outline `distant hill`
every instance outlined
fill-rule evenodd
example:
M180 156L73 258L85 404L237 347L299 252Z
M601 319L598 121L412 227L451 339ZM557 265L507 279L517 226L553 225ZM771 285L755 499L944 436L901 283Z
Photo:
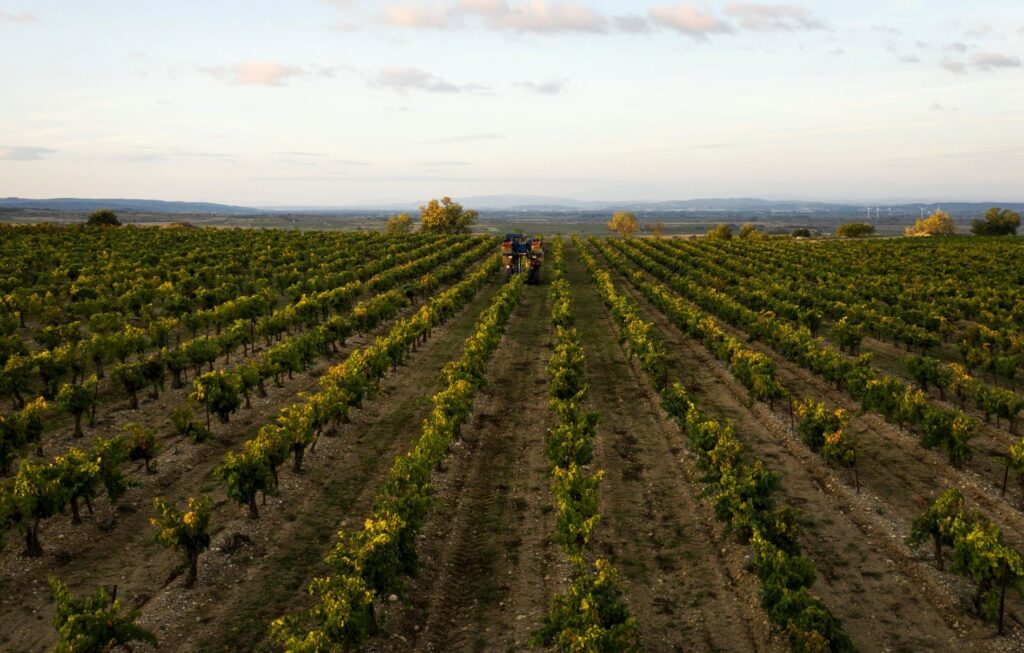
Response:
M659 201L584 201L567 198L524 195L486 195L482 196L461 196L453 198L465 207L485 211L526 212L605 212L619 210L642 212L759 213L794 213L854 215L865 212L865 207L880 208L882 213L917 214L922 210L929 212L940 206L959 215L974 215L982 213L993 205L1024 212L1024 202L974 202L889 203L879 202L851 203L834 203L794 200L766 200L754 198L717 198ZM400 201L384 204L360 204L329 206L262 207L266 211L316 212L347 211L414 211L427 201Z
M9 208L77 212L90 212L101 209L108 209L128 213L200 214L241 215L249 215L262 213L259 209L212 203L167 201L136 199L86 199L74 198L28 199L10 197L0 199L0 208Z

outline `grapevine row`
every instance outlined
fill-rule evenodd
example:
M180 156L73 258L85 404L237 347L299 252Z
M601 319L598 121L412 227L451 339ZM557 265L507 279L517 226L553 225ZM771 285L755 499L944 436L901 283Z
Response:
M587 388L584 376L584 350L575 326L568 281L565 276L564 247L561 237L553 240L551 297L552 301L551 321L555 334L553 352L547 364L550 404L559 423L547 433L546 454L551 466L552 485L557 507L555 539L573 564L573 579L566 591L556 596L539 630L535 633L534 642L541 645L555 644L559 651L633 651L639 648L638 627L623 598L623 592L617 580L617 572L608 560L597 558L590 569L585 554L594 529L600 520L598 488L603 475L601 471L588 474L584 468L592 462L593 454L592 442L598 418L597 413L587 411L585 407Z
M742 542L749 543L754 553L753 567L760 582L760 598L769 620L785 632L794 651L853 651L853 646L838 620L821 601L808 593L816 574L814 563L800 552L798 540L800 530L795 509L777 506L772 496L778 484L778 475L766 469L762 461L747 462L742 443L737 439L730 424L723 424L699 409L679 383L669 383L666 376L656 371L668 368L665 360L659 365L642 365L662 397L663 409L676 420L697 457L699 466L705 471L706 495L714 505L715 513ZM617 308L613 314L627 342L641 333L648 342L654 325L629 324L643 322L630 301L618 292L609 274L600 268L592 255L586 251L582 240L574 239L581 257L606 305ZM642 342L635 345L648 350L661 350L660 346Z
M487 363L499 344L504 326L520 299L524 282L523 275L516 275L501 290L476 323L473 334L467 339L462 357L447 364L441 373L446 387L432 397L434 408L424 422L421 438L411 452L397 458L362 529L351 532L339 531L338 541L325 560L331 567L331 574L313 579L309 587L315 605L300 613L279 618L271 624L271 637L288 653L361 649L375 623L374 603L382 597L401 590L402 577L413 573L417 565L415 546L432 501L431 476L446 456L461 427L471 412L473 398L483 382Z

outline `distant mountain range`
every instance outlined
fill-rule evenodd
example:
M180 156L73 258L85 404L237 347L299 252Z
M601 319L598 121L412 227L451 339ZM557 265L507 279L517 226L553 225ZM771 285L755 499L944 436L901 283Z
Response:
M26 199L10 197L0 199L0 208L11 208L73 212L88 212L104 209L133 213L194 214L246 215L262 213L258 209L204 202L179 202L137 199L84 199L76 198Z
M488 195L455 198L464 206L484 211L527 212L605 212L619 210L642 212L759 213L855 214L868 206L881 208L881 217L889 213L912 214L941 207L955 214L977 215L993 205L1024 212L1024 202L942 202L890 204L873 202L860 204L815 202L794 200L767 200L752 198L719 198L663 201L583 201L566 198L523 195ZM426 201L326 206L270 206L257 208L202 202L177 202L137 199L82 199L76 198L28 199L0 197L0 209L5 208L76 212L88 212L103 208L130 213L249 215L292 213L315 213L414 211Z

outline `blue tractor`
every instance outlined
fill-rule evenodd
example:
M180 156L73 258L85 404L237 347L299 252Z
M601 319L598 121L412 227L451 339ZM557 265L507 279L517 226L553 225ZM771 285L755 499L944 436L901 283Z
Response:
M540 238L530 239L524 234L509 233L506 237L501 247L504 266L507 276L522 272L527 272L527 283L537 285L540 281L540 272L543 260L543 253L542 242Z

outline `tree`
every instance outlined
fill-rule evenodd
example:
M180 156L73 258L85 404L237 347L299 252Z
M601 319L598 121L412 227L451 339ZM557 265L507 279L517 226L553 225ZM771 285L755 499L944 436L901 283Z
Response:
M43 550L39 540L39 528L41 520L48 518L58 513L69 499L68 491L61 483L62 470L56 465L34 464L27 460L23 460L13 481L10 495L5 498L5 502L9 501L15 515L22 523L26 537L26 554L31 557L39 557L43 555Z
M154 506L157 516L150 519L152 525L157 528L156 541L165 547L179 550L183 556L183 565L187 567L187 574L184 585L187 589L193 587L197 577L197 565L199 554L210 546L209 525L213 504L211 497L205 495L198 499L190 497L187 502L187 509L184 513L160 497L154 498Z
M794 229L791 233L791 237L796 238L810 238L812 235L810 229L803 227Z
M620 211L614 213L611 219L607 224L608 229L621 235L625 238L629 237L639 229L639 226L635 214L631 212Z
M665 232L665 224L661 220L657 220L651 227L651 233L656 239L660 239L664 238Z
M942 550L943 545L953 546L953 537L950 532L952 523L963 515L964 507L964 496L957 488L950 488L937 497L931 506L923 513L913 520L910 535L907 539L907 543L912 547L917 548L929 539L933 540L937 565L940 570L944 569Z
M762 235L755 225L747 223L741 226L737 235L738 238L743 239L757 239L762 237Z
M433 199L426 205L420 207L421 216L420 221L421 230L434 232L455 234L470 233L473 226L479 215L477 211L463 209L462 205L454 201L449 197L443 197L440 201Z
M720 224L708 231L706 235L707 239L722 240L731 240L733 236L733 229L730 225Z
M133 611L122 614L122 605L115 597L111 597L102 586L92 597L78 598L72 594L64 583L51 576L48 581L56 603L56 616L54 625L58 632L59 640L51 653L90 653L110 651L134 641L145 642L155 646L157 642L155 636L135 623L140 613ZM125 645L125 650L132 650Z
M839 225L837 229L837 234L839 237L852 238L856 238L871 235L875 233L875 226L867 223L855 223L847 223Z
M91 409L95 402L96 385L97 381L96 377L92 376L85 382L81 384L74 383L63 385L57 396L57 402L63 409L72 414L74 421L74 437L79 438L83 436L81 425L81 416Z
M1012 210L993 207L986 212L984 219L972 221L971 232L976 235L983 236L1015 235L1021 219L1020 214Z
M225 483L228 496L236 501L249 507L249 516L256 520L259 516L256 500L256 492L270 493L275 486L275 477L266 457L258 454L262 452L247 450L241 453L227 452L223 462L215 471L215 475Z
M91 226L120 226L121 223L114 212L109 209L102 209L94 212L88 216L87 224Z
M951 235L955 234L955 224L951 216L940 208L927 218L917 220L914 226L905 229L905 236L938 236Z
M410 233L413 228L413 223L412 218L406 211L387 218L386 233L389 235L402 235Z
M126 424L124 428L128 435L128 458L133 461L143 459L146 473L152 473L151 460L156 456L160 449L160 445L153 430L134 422Z

